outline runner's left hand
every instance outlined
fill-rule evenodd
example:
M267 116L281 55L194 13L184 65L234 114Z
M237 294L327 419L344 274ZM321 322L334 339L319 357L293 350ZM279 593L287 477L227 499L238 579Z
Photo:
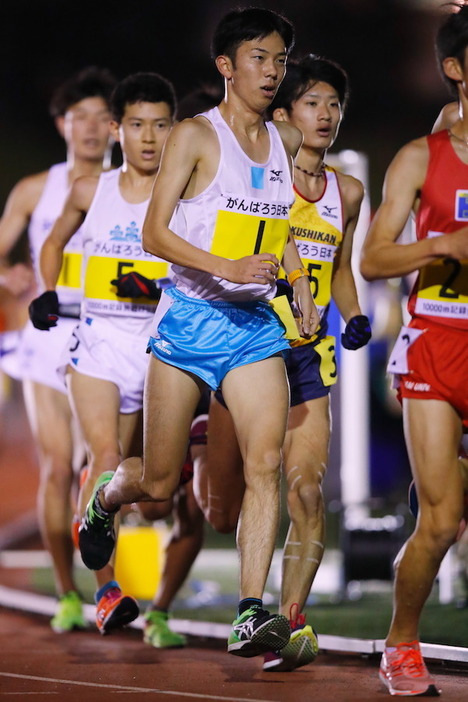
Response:
M341 337L342 346L346 349L351 350L356 350L366 345L372 337L371 327L368 317L364 315L356 315L349 320Z

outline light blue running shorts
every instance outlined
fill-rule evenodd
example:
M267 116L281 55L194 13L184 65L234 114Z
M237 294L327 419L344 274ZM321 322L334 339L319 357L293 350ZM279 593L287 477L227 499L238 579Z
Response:
M149 349L159 360L187 371L199 377L213 390L217 389L228 372L240 366L260 361L290 348L284 336L284 329L276 314L268 303L261 301L238 302L210 301L190 298L173 287L164 292L159 303L155 318L157 329L149 341Z

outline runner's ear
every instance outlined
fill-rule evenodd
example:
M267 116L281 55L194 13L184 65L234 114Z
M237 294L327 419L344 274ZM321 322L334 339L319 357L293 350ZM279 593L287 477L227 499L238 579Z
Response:
M227 55L221 55L216 58L215 63L218 70L224 78L229 80L232 76L233 69L233 65L231 60Z
M289 121L289 116L286 109L284 108L276 108L273 112L273 119L277 121Z
M463 70L461 65L458 59L454 57L448 57L443 60L442 64L444 72L448 78L457 82L461 82L463 79Z

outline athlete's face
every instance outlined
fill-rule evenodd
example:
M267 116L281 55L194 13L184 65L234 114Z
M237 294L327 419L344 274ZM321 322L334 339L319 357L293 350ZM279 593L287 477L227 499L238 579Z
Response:
M283 40L279 34L275 32L265 37L243 42L236 51L235 62L227 57L219 57L217 61L218 68L231 85L231 89L243 100L254 109L261 112L266 109L271 102L285 74L287 53Z
M311 83L306 91L298 100L293 103L291 112L289 114L289 121L303 132L304 138L303 146L323 150L329 148L335 141L342 118L342 109L337 92L332 86L324 82Z
M102 97L90 97L82 100L70 107L58 125L63 134L68 148L76 158L93 161L102 161L109 144L110 136L109 128L111 116L107 105Z
M132 104L126 104L125 112L121 123L112 122L111 128L114 136L120 143L125 162L138 170L146 172L155 172L159 166L162 150L173 123L169 105L165 102L152 103L148 102L140 102Z

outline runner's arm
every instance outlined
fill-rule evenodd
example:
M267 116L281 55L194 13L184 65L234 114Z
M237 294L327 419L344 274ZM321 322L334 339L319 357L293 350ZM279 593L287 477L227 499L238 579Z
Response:
M301 313L301 336L308 338L313 335L318 327L320 322L320 318L311 293L309 276L305 274L298 278L292 285L294 293L294 301ZM299 255L294 237L290 230L282 262L283 267L287 275L291 274L294 271L303 268L303 264Z
M210 253L192 245L169 228L170 221L178 202L191 180L196 178L203 161L209 159L213 149L213 143L208 127L195 120L185 120L173 128L165 145L159 170L143 227L143 248L148 252L175 264L207 272L215 276L239 283L249 283L253 282L266 284L275 279L279 263L275 255L269 253L252 255L236 260L230 260Z
M364 190L361 182L349 176L339 176L344 203L345 223L342 244L337 254L333 268L331 288L332 296L344 321L347 323L351 318L362 314L359 303L351 263L352 251L354 235L358 220L364 194Z
M428 151L427 142L424 137L403 147L390 165L385 178L383 200L372 222L362 248L360 270L365 279L370 280L403 276L418 270L438 258L446 256L461 258L468 256L468 226L455 233L433 238L426 238L410 244L398 244L397 240L403 229L410 213L417 200L424 181L428 162Z
M63 261L63 253L65 246L82 224L92 201L97 185L98 179L94 177L82 177L75 181L66 200L61 214L56 221L41 249L40 262L40 269L44 290L55 290Z

